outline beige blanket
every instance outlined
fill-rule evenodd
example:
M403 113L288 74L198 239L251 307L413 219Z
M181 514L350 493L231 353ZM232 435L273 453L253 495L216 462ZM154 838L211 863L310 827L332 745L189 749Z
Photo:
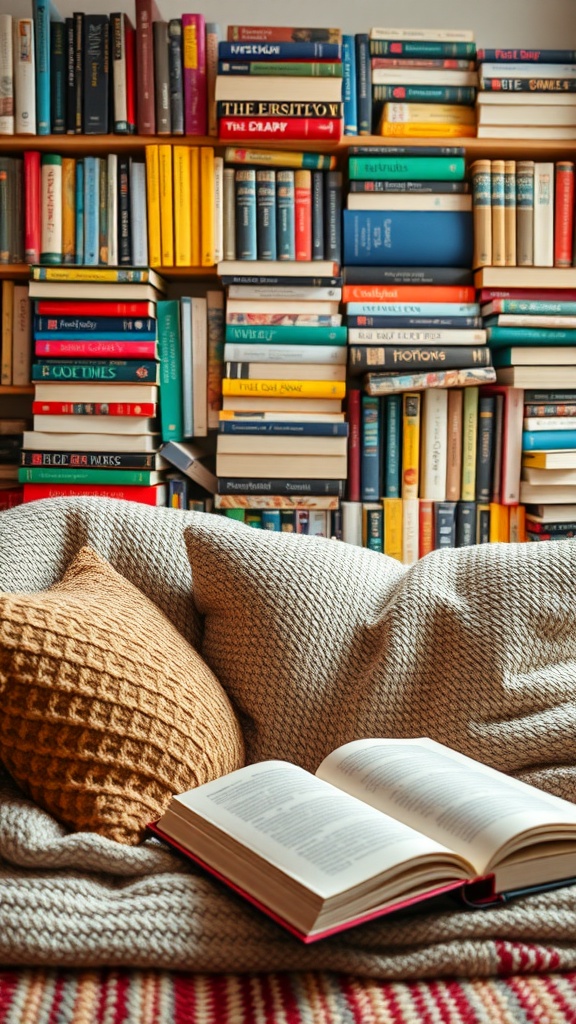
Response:
M576 542L485 547L436 553L408 570L380 556L334 542L263 534L213 516L155 509L97 499L60 499L17 508L0 515L0 590L36 590L55 582L74 551L88 542L159 604L186 636L198 644L235 702L244 725L251 759L280 755L314 768L328 748L358 735L429 735L568 798L575 799L576 644L575 610ZM402 917L388 917L308 948L151 839L139 848L127 848L90 834L71 834L20 795L4 776L0 794L0 960L1 964L126 965L216 971L319 968L397 979L576 968L576 889L566 889L481 912L469 912L447 905ZM183 531L186 526L191 576Z

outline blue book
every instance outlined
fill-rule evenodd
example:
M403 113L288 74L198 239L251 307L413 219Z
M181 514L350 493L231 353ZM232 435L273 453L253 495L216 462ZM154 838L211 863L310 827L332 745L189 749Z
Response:
M352 315L359 316L368 315L372 312L377 315L383 316L392 315L400 315L405 308L414 315L425 316L432 316L435 312L449 316L478 316L480 307L474 303L444 303L412 302L408 303L388 302L376 302L372 303L356 302L347 302L347 312Z
M370 42L368 34L364 33L356 33L355 38L356 80L358 131L358 135L370 135L372 131L372 94L371 71Z
M51 0L32 0L32 13L34 24L35 52L36 100L37 135L49 135L51 131L51 87L50 64L51 36L50 24L51 20L62 20Z
M261 523L262 529L269 530L276 532L281 532L281 514L279 509L263 509L261 512Z
M31 368L33 381L54 381L65 382L69 381L132 382L158 384L158 362L150 360L99 360L73 359L64 360L46 359L34 361Z
M83 264L84 248L84 160L78 160L76 166L75 199L75 262L78 266Z
M236 59L252 61L297 60L307 61L320 60L338 61L342 59L342 48L340 44L321 42L219 42L218 47L218 57L220 61L228 61Z
M192 438L194 434L193 372L192 337L192 301L190 297L181 297L180 305L181 347L182 369L182 397L183 419L183 432L185 438Z
M276 176L274 170L262 169L256 171L256 209L257 231L257 247L259 260L277 260L276 215Z
M183 441L182 366L180 320L180 305L178 300L162 300L157 303L159 349L160 353L160 414L161 436L164 441Z
M169 508L187 509L188 485L188 481L183 477L173 477L168 479L168 499L167 504Z
M348 437L348 425L345 421L330 422L298 421L296 417L294 422L253 419L258 413L247 413L246 418L242 418L240 414L236 413L237 418L219 421L219 433L237 435L261 435L266 434L274 436L327 436Z
M473 216L471 212L457 211L365 211L343 210L343 264L348 265L381 266L417 266L470 267L472 262L473 242Z
M325 176L325 215L324 219L325 231L325 243L324 248L325 258L339 264L343 262L342 257L342 200L343 178L342 171L329 171Z
M145 163L131 159L129 166L130 233L131 251L131 262L133 266L146 266L148 262L147 217L146 184L146 174Z
M358 130L357 90L356 73L356 55L355 40L353 35L342 35L343 89L344 135L358 135Z
M252 169L236 170L235 179L236 233L236 258L243 260L254 260L258 259L257 235L256 186L256 171Z
M401 498L401 443L402 421L402 394L394 394L386 397L384 406L385 414L385 424L386 444L383 489L384 496L388 498Z
M539 451L553 449L572 449L576 448L576 428L574 429L558 430L524 431L522 434L522 449L526 451Z
M495 435L495 418L496 398L492 395L485 395L480 391L478 409L476 470L475 495L476 501L483 503L490 502L492 491L492 481Z
M295 261L295 203L294 170L278 170L276 179L277 185L277 259L283 261Z
M42 332L46 332L47 339L59 337L72 340L86 336L86 332L90 331L90 338L100 338L100 340L124 340L134 336L139 340L154 340L156 336L156 321L151 317L136 319L120 317L94 316L80 316L72 315L64 317L45 316L36 314L33 321L34 336L40 338Z
M363 394L361 398L361 501L374 501L379 500L380 474L380 468L382 452L381 439L380 402L378 398Z
M99 201L100 179L100 157L86 156L84 161L84 266L97 266L99 262Z
M476 502L466 501L458 501L456 511L456 547L463 547L476 544L477 526L477 507Z
M312 171L312 260L323 260L325 256L324 221L324 173L321 171Z
M527 346L531 345L546 344L553 346L560 345L572 345L576 343L576 329L568 330L556 329L513 327L487 327L487 339L490 345L497 347L501 346L520 345Z

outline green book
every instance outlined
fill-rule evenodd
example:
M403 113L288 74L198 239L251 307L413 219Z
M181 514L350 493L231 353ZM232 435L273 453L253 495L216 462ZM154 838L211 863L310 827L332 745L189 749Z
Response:
M223 73L226 74L227 66L232 68L232 74L237 73L265 76L324 77L335 77L340 79L343 75L342 64L330 62L279 62L234 60L222 62ZM235 72L236 67L243 70Z
M400 155L387 157L382 156L375 158L364 156L350 156L349 161L349 178L357 180L432 180L437 181L464 180L466 173L465 157L434 157L404 156Z
M178 300L162 300L157 303L158 335L160 358L160 413L161 435L163 441L182 441L184 436L183 431L182 374L182 357L180 323L180 304Z
M576 329L568 330L556 329L513 327L487 327L487 340L491 347L518 345L537 345L541 344L554 346L559 345L576 345Z
M261 326L227 325L225 329L225 342L238 342L263 343L276 342L286 344L311 345L325 344L342 346L346 346L348 330L346 326L328 327L296 326Z
M18 479L20 483L53 483L76 484L135 485L150 486L161 482L163 478L155 471L136 470L46 467L20 467L18 473Z

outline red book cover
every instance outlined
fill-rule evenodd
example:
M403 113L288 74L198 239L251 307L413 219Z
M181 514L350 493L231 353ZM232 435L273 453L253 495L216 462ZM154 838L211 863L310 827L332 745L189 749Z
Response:
M153 21L163 19L154 0L135 0L136 20L136 73L137 95L137 121L138 133L142 135L155 135L155 89L154 66L153 37Z
M35 345L35 354L42 357L93 358L158 359L157 343L153 341L98 341L80 340L75 341L66 340L54 341L36 340Z
M359 502L361 494L361 393L360 389L350 389L347 394L346 403L347 414L346 418L349 425L348 453L347 501Z
M207 77L206 54L205 20L202 14L182 14L183 77L184 95L184 118L185 134L199 136L207 135Z
M80 496L93 496L135 501L139 503L155 506L165 504L166 492L165 485L153 485L147 486L133 485L45 484L26 483L24 487L23 501L25 503L46 498Z
M312 175L310 170L297 170L294 177L295 187L295 257L297 261L312 261Z
M127 119L130 131L135 132L137 120L136 115L136 32L128 16L124 14L125 50L126 80L126 91Z
M434 501L422 498L419 502L419 559L434 550Z
M13 487L0 490L0 511L6 510L22 503L23 501L23 487L19 486L20 487Z
M554 231L554 267L571 267L573 259L574 191L574 163L570 161L558 161L555 168L555 190L554 213L555 220Z
M41 240L41 153L33 150L26 150L23 157L24 181L24 187L26 199L25 206L25 223L24 227L25 239L25 262L29 264L36 264L40 262Z
M342 133L342 120L333 118L300 118L226 117L219 120L219 136L222 141L256 141L276 139L302 140L307 139L326 139L336 142L340 140Z
M476 303L476 289L472 286L459 286L411 285L390 286L380 285L344 285L342 295L342 302L405 302Z
M57 316L69 316L73 315L123 317L155 317L155 304L144 301L128 302L98 301L68 301L40 300L35 303L35 311L38 315Z
M155 403L148 402L144 403L120 403L116 402L104 403L69 402L53 401L46 402L40 401L34 401L32 405L32 414L65 415L102 415L140 417L154 417L158 411Z

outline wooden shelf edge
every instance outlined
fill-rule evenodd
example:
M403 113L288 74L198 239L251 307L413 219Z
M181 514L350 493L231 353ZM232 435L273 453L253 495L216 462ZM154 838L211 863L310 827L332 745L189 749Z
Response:
M22 386L16 386L0 385L0 395L34 395L34 385Z

